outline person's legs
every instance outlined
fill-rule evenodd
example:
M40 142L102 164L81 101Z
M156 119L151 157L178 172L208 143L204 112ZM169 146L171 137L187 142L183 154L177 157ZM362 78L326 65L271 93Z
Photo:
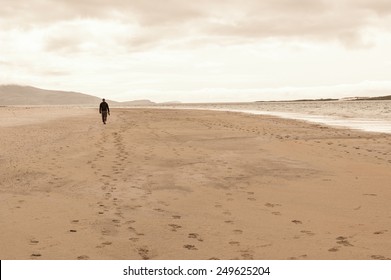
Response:
M104 124L106 124L107 116L107 111L102 111L102 120Z

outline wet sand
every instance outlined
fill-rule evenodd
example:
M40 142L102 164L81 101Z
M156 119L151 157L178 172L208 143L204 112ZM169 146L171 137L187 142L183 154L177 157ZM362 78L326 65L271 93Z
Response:
M0 142L2 146L0 153L0 259L391 259L391 134L367 133L268 116L260 116L229 112L149 109L113 109L106 126L101 124L98 112L92 109L56 108L56 118L51 110L0 108ZM15 110L21 110L28 117L24 120L14 121Z

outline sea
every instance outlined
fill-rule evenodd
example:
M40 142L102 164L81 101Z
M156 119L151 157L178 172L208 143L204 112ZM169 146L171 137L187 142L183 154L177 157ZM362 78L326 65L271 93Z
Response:
M203 109L225 111L238 112L261 115L270 115L278 117L300 120L327 125L335 127L340 127L370 132L374 132L391 134L391 100L383 101L314 101L264 102L242 103L206 104L181 104L166 106L163 107L190 109Z

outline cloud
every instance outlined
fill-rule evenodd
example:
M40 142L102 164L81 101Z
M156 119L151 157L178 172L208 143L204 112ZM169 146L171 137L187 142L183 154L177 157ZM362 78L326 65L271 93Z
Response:
M377 14L381 16L387 15L391 14L391 2L387 0L351 0L347 1L349 5L357 7L359 9L363 9Z
M66 21L84 20L107 21L118 21L125 25L130 25L138 28L139 32L135 34L123 34L124 38L119 38L118 42L131 49L156 47L169 40L187 40L192 37L202 38L205 44L212 43L238 44L244 42L274 38L292 40L321 41L338 41L349 47L366 45L365 31L369 29L379 29L391 20L388 17L391 12L391 2L384 0L294 0L243 0L209 1L205 0L193 1L171 0L162 1L148 0L134 0L130 1L110 0L59 0L55 1L43 0L6 0L0 7L0 26L32 28L39 26L53 25ZM52 37L48 47L54 47L64 45L70 50L78 50L78 30L75 26L75 47L67 34L61 38Z
M126 26L110 21L105 21L76 19L72 21L62 22L52 26L45 31L46 35L44 40L44 50L50 52L58 52L64 54L70 54L86 52L87 53L102 52L106 53L117 49L116 46L116 40L123 34L129 33L131 31L126 29Z
M315 1L301 0L297 1L279 0L277 1L251 1L241 9L239 5L236 15L229 17L222 14L218 15L213 19L214 23L206 27L206 33L212 34L217 37L224 39L224 37L235 38L238 40L261 40L269 38L274 38L291 40L318 41L338 41L347 46L362 45L366 44L363 32L369 28L378 28L380 19L365 6L357 7L348 1ZM235 14L233 12L226 11L226 14ZM233 6L228 8L233 10Z

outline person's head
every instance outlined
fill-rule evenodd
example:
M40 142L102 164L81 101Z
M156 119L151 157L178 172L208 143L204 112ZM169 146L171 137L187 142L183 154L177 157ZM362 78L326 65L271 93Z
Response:
M105 102L105 98L103 98L102 101Z

